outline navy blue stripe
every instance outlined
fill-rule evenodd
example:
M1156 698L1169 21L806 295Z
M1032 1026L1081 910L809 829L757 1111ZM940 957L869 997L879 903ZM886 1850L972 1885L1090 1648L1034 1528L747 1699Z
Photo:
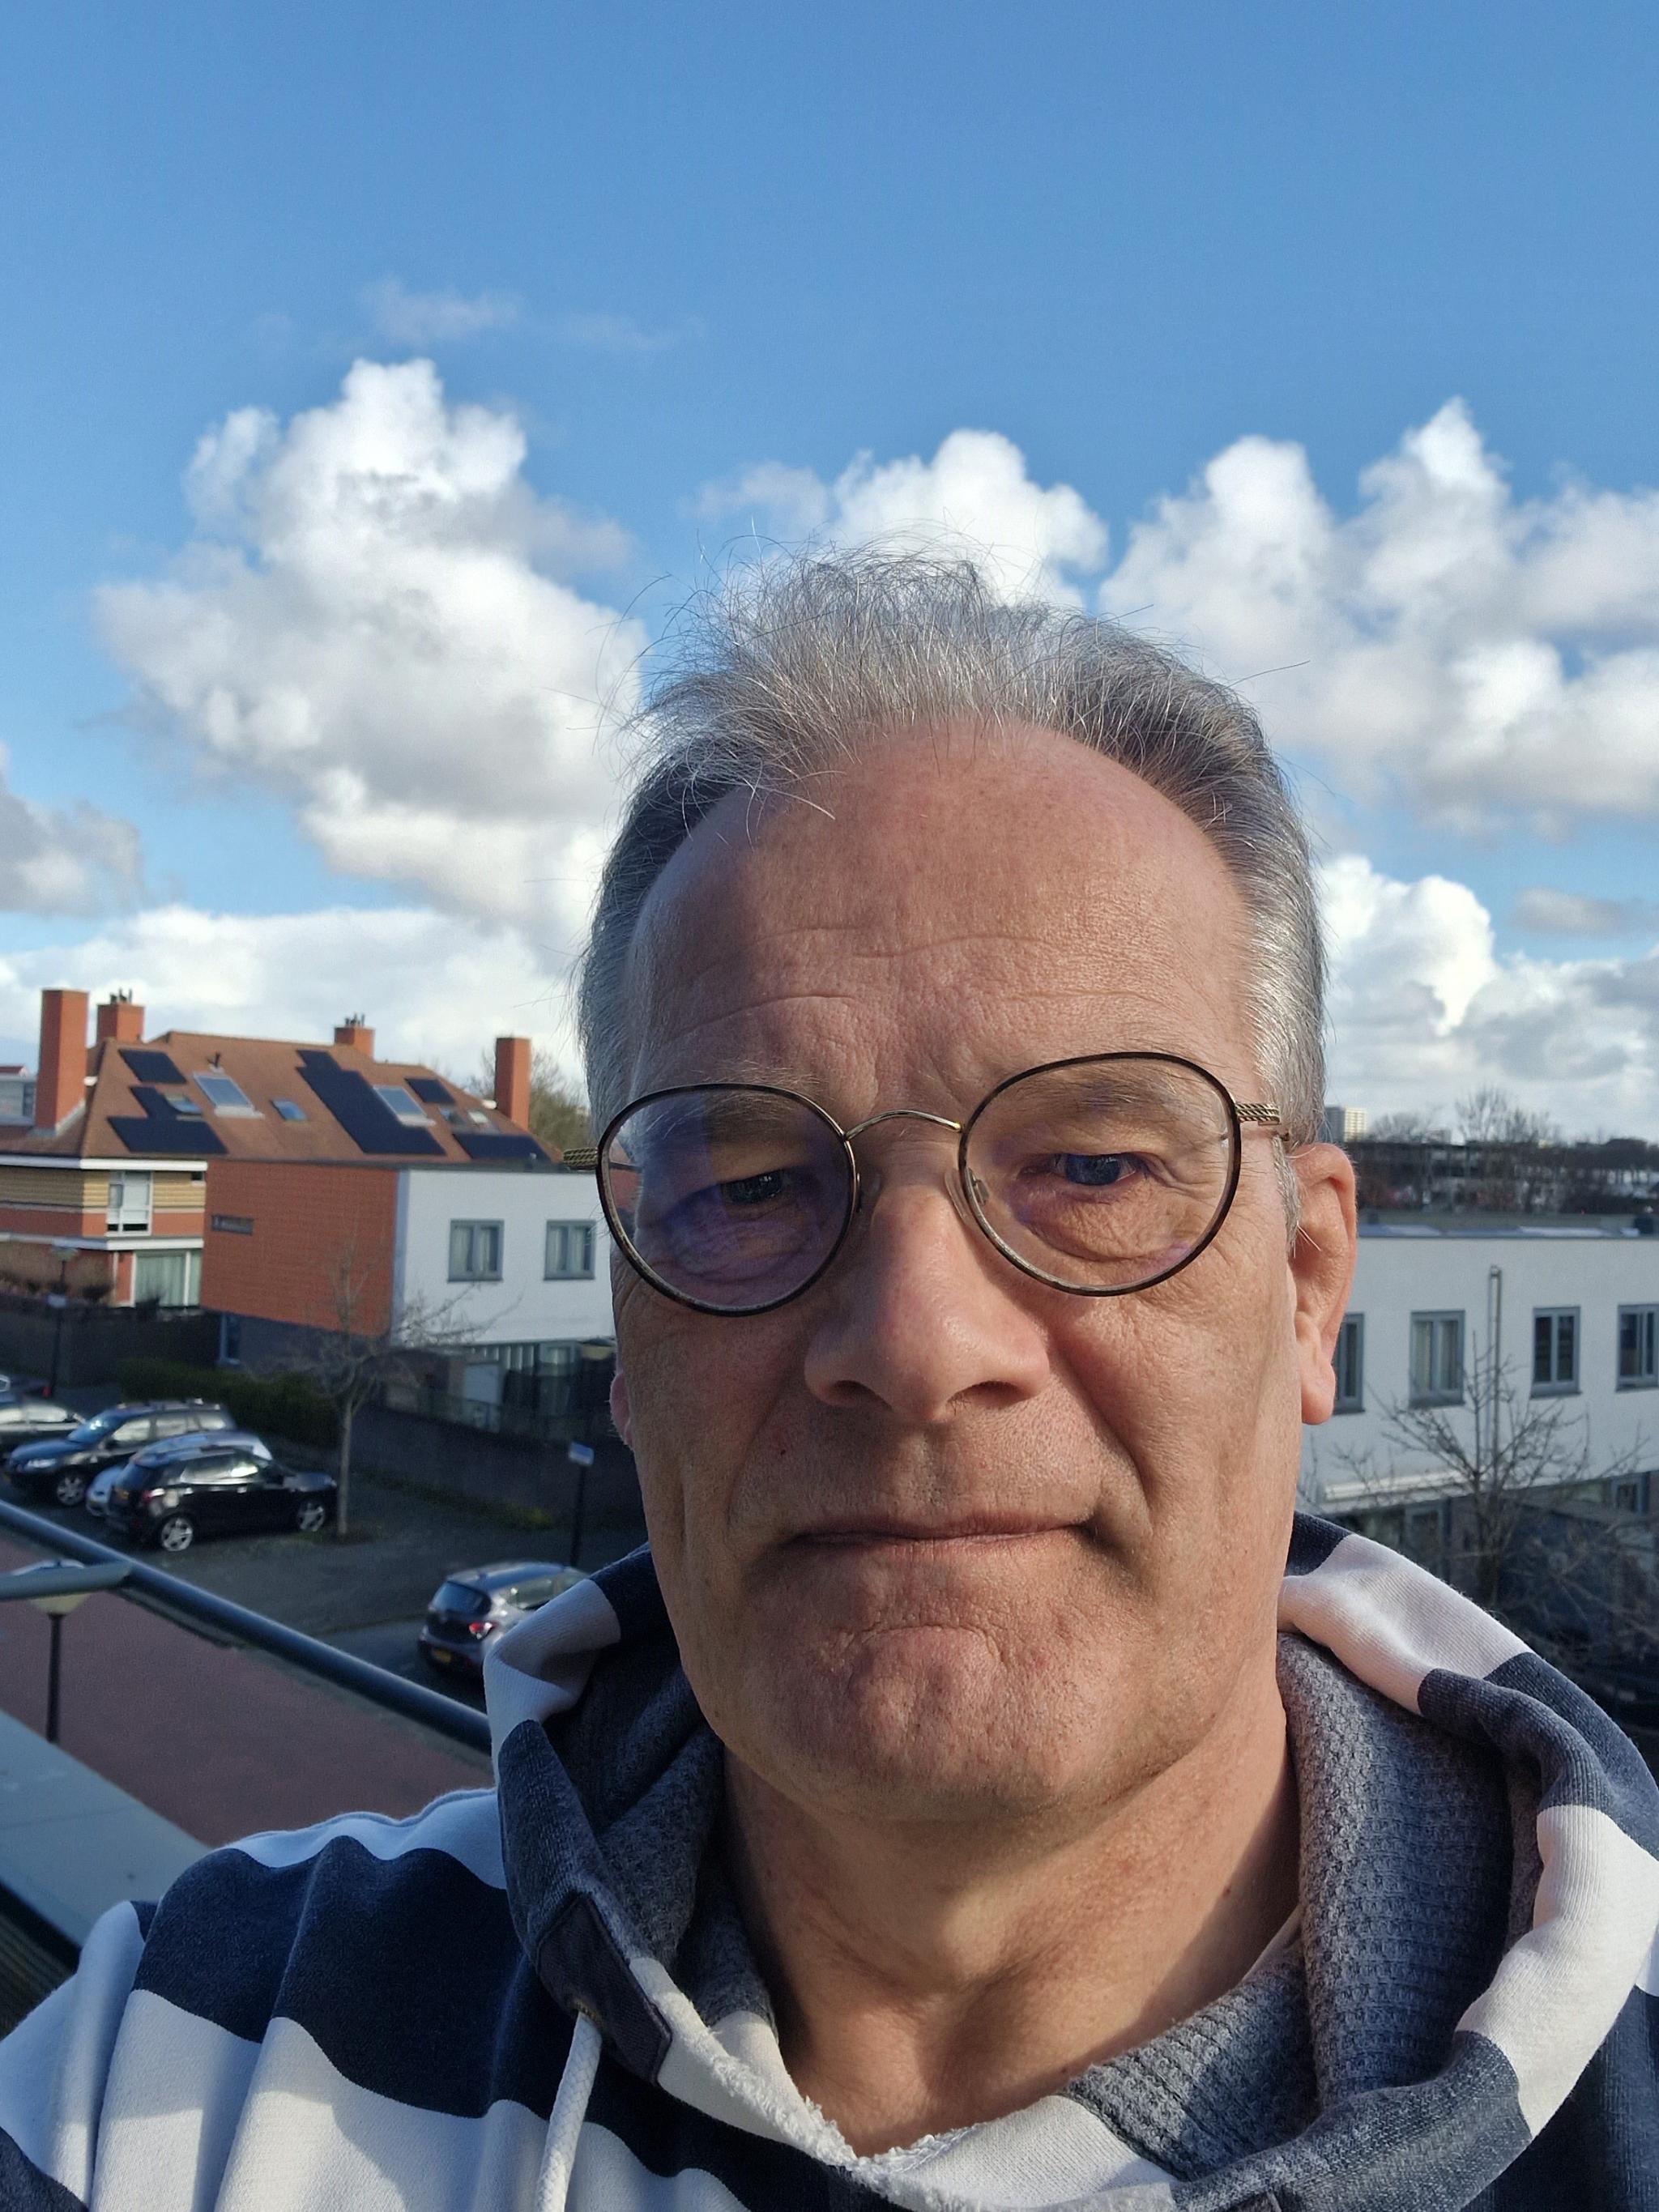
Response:
M168 1893L154 1922L135 1984L250 2042L261 2042L274 2015L291 2019L317 2042L337 2071L361 2087L416 2106L477 2118L505 2097L547 2116L568 2045L571 2023L543 1989L516 1939L504 1897L442 1852L418 1849L383 1863L350 1838L334 1838L317 1856L294 1868L268 1869L235 1850L216 1853L185 1872Z
M1297 1576L1310 1573L1321 1567L1350 1532L1329 1522L1300 1511L1295 1516L1285 1571L1287 1575Z
M1659 2002L1634 1990L1607 2039L1562 2106L1528 2153L1507 2172L1492 2198L1492 2212L1659 2212L1659 2096L1655 2085L1656 2055L1659 2053Z
M1419 1692L1419 1708L1426 1720L1468 1739L1492 1742L1508 1765L1529 1765L1540 1774L1542 1808L1583 1805L1602 1812L1633 1840L1659 1859L1659 1789L1636 1747L1591 1698L1541 1658L1528 1651L1505 1662L1483 1680L1436 1668L1425 1677Z
M654 1565L648 1544L639 1547L622 1559L599 1570L592 1577L617 1613L622 1628L623 1645L658 1634L667 1627L667 1617L654 1571Z
M35 2167L9 2134L0 2129L0 2207L6 2212L87 2212L83 2201Z

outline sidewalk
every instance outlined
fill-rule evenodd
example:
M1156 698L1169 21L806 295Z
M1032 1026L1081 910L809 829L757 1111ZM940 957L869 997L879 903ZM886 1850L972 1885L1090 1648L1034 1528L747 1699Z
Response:
M370 1809L401 1817L445 1791L489 1784L488 1761L406 1721L255 1653L228 1646L110 1593L92 1596L63 1625L62 1748L204 1844L216 1844L259 1829L306 1825L347 1809ZM0 1617L0 1709L36 1731L44 1728L48 1626L46 1617L27 1604L14 1603ZM0 1571L22 1565L39 1554L9 1540L0 1540Z

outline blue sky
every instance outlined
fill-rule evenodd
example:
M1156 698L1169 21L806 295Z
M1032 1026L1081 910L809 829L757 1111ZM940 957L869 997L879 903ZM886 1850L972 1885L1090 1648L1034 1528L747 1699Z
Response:
M370 1005L388 1039L468 1063L498 1025L562 1040L562 979L605 810L605 750L580 713L530 729L520 695L580 692L583 651L622 665L733 539L957 526L1048 587L1180 640L1251 694L1295 763L1325 844L1338 958L1333 1091L1372 1108L1437 1107L1492 1079L1579 1128L1658 1128L1659 530L1651 385L1659 325L1654 130L1659 21L1649 9L1042 6L769 9L160 5L12 12L0 51L6 497L0 502L1 1050L27 1057L41 983L134 984L155 1020L317 1030L349 1003ZM410 511L380 517L338 609L317 600L340 550L342 476L431 468L441 499L489 479L459 548ZM438 672L406 757L374 702L397 689L375 577L432 593ZM477 593L499 592L513 684L480 702ZM446 748L472 766L455 837L444 834Z

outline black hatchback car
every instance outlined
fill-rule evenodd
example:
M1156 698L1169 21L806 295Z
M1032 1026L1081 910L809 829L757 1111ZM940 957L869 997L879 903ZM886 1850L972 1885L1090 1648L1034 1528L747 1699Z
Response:
M586 1577L582 1570L555 1563L522 1561L453 1571L434 1595L416 1638L421 1656L439 1671L481 1677L486 1644L498 1634Z
M273 1460L255 1438L239 1436L219 1441L194 1437L151 1447L130 1461L107 1496L105 1510L106 1526L138 1543L150 1543L175 1556L189 1549L198 1536L244 1535L272 1531L319 1532L334 1518L337 1484L329 1474L288 1468Z
M104 1468L126 1462L137 1451L158 1441L197 1431L231 1430L234 1425L227 1407L198 1399L118 1405L82 1422L60 1439L22 1444L11 1452L5 1466L15 1486L69 1507L82 1503L88 1483Z

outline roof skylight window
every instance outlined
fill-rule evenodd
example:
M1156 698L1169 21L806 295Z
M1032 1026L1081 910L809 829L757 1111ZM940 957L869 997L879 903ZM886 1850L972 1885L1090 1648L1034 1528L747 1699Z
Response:
M374 1093L400 1122L408 1127L429 1127L428 1113L402 1085L374 1085Z
M217 1114L223 1115L256 1116L258 1110L236 1081L222 1073L198 1073L194 1079Z
M279 1117L287 1121L297 1122L305 1121L307 1116L302 1108L295 1102L291 1099L278 1097L273 1099L271 1103Z
M203 1109L199 1103L186 1092L175 1095L167 1094L167 1101L175 1114L189 1117L203 1118Z

